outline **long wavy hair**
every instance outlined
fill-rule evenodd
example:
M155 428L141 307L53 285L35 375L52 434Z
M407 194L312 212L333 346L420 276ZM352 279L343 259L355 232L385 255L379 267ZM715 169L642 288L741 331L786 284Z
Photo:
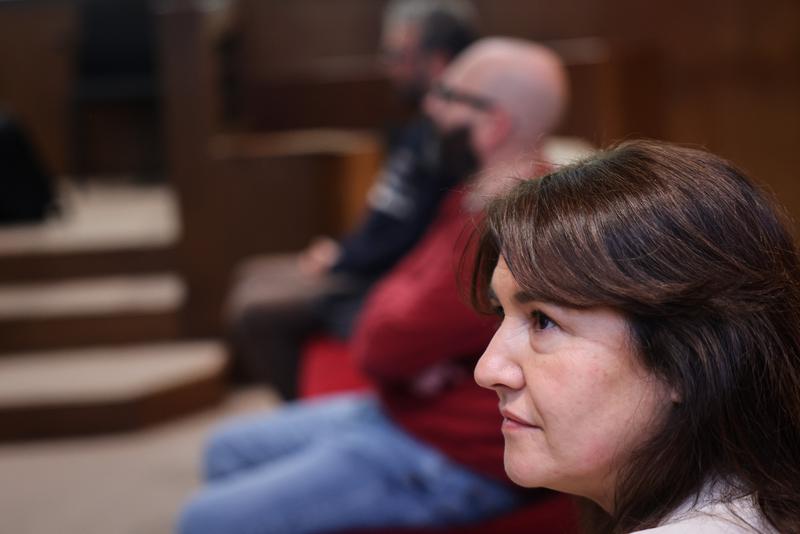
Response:
M710 481L728 489L719 499L749 498L766 522L781 532L800 532L800 257L787 221L768 195L727 161L705 152L652 141L629 141L537 180L526 181L489 206L479 238L471 285L472 303L481 310L487 307L486 291L499 256L503 256L520 288L542 300L575 307L610 306L626 315L642 364L677 391L680 397L649 439L629 455L618 480L609 528L615 533L654 527L688 499L697 498Z

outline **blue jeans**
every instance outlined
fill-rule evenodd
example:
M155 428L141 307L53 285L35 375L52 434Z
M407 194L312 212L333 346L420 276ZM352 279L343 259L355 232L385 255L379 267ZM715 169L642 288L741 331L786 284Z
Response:
M325 532L347 529L413 526L442 526L476 521L510 510L521 502L512 487L482 476L452 462L436 450L417 441L397 427L384 415L377 400L371 395L349 394L293 404L272 414L243 418L226 425L211 438L205 454L205 473L208 484L185 507L179 521L179 532L184 534L239 533L295 534Z

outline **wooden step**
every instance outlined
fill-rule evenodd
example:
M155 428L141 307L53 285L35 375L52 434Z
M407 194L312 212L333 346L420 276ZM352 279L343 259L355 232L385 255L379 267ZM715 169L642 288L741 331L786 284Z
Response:
M132 430L212 405L222 398L224 390L224 373L227 357L221 344L211 341L188 342L126 346L113 346L39 353L14 354L0 358L0 439L6 440L50 437Z
M42 223L0 227L0 282L17 281L30 281L59 278L160 271L173 269L175 265L174 249L180 234L179 216L175 196L169 187L161 185L140 185L110 182L90 183L80 187L64 182L60 184L61 213Z
M178 338L181 333L181 310L185 297L185 288L181 279L174 274L165 273L153 275L125 276L68 280L57 282L16 284L0 286L0 353L14 351L49 349L93 345L164 340Z

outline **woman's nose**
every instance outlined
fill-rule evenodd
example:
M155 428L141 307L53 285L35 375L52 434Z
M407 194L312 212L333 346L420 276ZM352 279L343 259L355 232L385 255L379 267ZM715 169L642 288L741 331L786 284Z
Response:
M477 364L474 371L474 377L479 386L489 389L495 389L502 388L519 389L525 384L520 369L510 356L507 345L503 339L503 330L502 326L495 334Z

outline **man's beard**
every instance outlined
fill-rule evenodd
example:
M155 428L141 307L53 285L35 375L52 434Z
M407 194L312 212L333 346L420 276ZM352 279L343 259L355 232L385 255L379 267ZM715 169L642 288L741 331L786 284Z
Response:
M427 92L427 88L422 82L412 82L395 86L396 93L402 104L412 109L417 110L421 108L424 99Z
M469 179L479 168L479 160L471 144L471 129L469 125L464 125L445 132L438 132L438 148L437 152L438 166L441 173L460 182Z

